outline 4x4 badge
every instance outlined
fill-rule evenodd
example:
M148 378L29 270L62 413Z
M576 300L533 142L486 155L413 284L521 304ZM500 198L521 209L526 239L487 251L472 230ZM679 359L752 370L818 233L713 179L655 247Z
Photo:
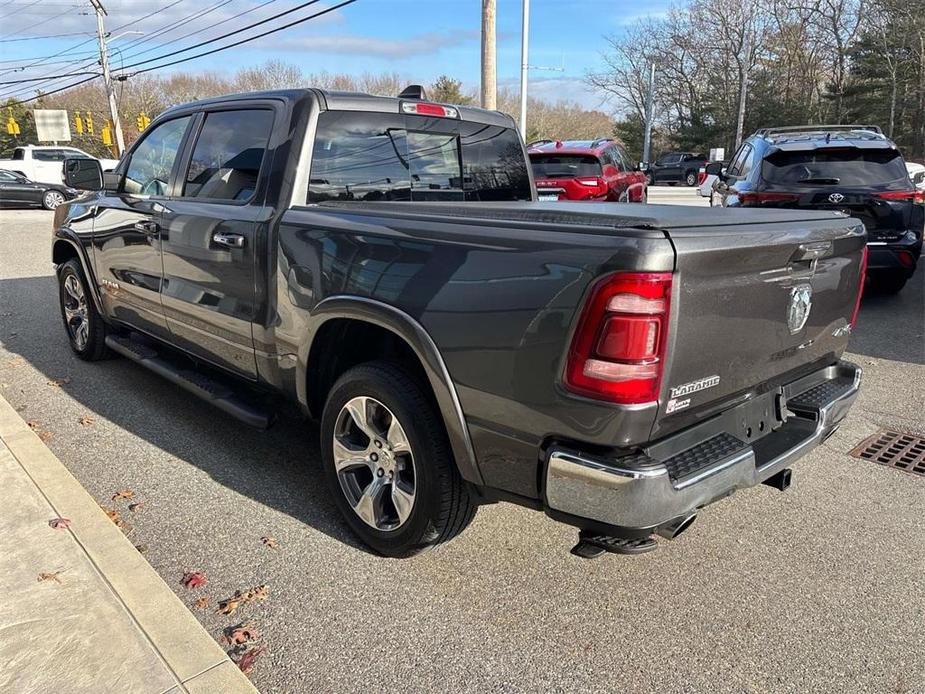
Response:
M844 200L845 196L843 194L835 192L829 195L828 198L829 201L836 204L840 203Z

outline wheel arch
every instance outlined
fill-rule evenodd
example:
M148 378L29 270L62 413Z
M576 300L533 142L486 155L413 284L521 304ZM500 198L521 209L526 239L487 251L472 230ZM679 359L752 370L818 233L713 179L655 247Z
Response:
M483 484L466 422L455 387L436 344L420 323L402 310L369 298L350 296L334 296L323 300L312 311L308 333L311 337L303 342L298 355L297 395L300 402L312 415L318 417L328 390L341 372L356 363L348 356L339 362L343 368L331 367L331 360L338 361L341 355L325 348L343 329L381 331L383 350L397 351L399 358L406 356L415 360L415 368L429 386L447 433L460 474L465 480L479 485ZM364 353L363 361L382 356L371 350Z
M81 265L88 284L90 293L97 311L103 316L102 305L94 273L85 249L73 233L66 229L57 229L54 235L52 247L52 261L56 268L71 259L77 258Z

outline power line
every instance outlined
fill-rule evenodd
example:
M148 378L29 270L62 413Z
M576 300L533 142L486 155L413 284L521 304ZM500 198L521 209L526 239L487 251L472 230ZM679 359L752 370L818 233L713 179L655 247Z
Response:
M22 11L22 10L33 6L38 4L43 0L35 0L24 6L15 7L12 11L0 15L0 19L4 18Z
M169 23L154 31L141 37L134 39L123 46L125 50L150 41L166 33L179 26L186 24L191 21L197 19L218 9L225 5L229 4L233 0L222 0L209 7L195 12Z
M38 40L67 37L72 36L88 35L90 32L69 32L71 33L66 33L51 35L35 36L31 36L18 38L0 39L0 43L16 42ZM14 61L1 61L4 62L16 62Z
M174 54L183 53L235 35L262 25L284 16L303 9L311 5L316 4L320 0L307 0L309 1L290 9L236 30L211 39L206 40L174 52ZM312 18L331 11L337 8L331 8L320 13L289 24L267 33L272 33L279 30L284 29ZM142 65L160 60L169 56L161 56L137 62L126 66L126 70L137 66ZM340 7L351 3L346 2L336 6ZM243 43L254 39L248 39L240 43ZM261 34L258 38L267 34ZM205 53L202 55L207 55L210 53ZM145 72L146 70L138 72Z
M66 86L53 90L41 93L31 98L14 101L11 103L4 102L2 107L13 106L37 100L72 88L96 79L96 76L92 76Z
M164 48L164 47L178 42L195 34L200 33L201 30L194 30L181 36L169 40L156 46L132 53L125 57L131 58ZM267 0L262 3L244 10L234 15L214 24L209 27L210 30L245 15L261 9L276 1L274 0Z
M41 81L47 81L49 78L37 77L32 78L27 78L16 80L4 81L0 81L0 85L6 85L26 83ZM99 77L99 73L91 73L84 71L82 72L74 72L55 76L58 78L64 78L92 74Z

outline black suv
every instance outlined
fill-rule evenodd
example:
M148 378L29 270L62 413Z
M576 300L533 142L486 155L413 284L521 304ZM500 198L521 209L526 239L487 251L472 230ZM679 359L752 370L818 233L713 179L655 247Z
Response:
M845 213L864 222L868 235L868 275L871 289L891 293L899 292L914 273L921 252L925 213L925 194L913 186L901 155L895 144L883 135L879 127L863 125L836 125L832 126L802 126L760 129L743 143L724 172L718 164L708 165L707 172L719 176L713 191L712 204L726 206L751 206L833 210Z
M697 186L699 169L708 163L708 158L701 154L686 152L669 152L661 155L654 163L650 164L646 170L648 185L654 185L658 183L667 183L671 185L682 183L690 187Z

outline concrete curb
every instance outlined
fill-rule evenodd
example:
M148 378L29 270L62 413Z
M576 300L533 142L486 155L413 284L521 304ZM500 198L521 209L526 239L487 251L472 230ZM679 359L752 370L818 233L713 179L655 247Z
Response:
M168 692L252 694L257 690L119 529L111 522L97 503L31 429L7 401L0 396L0 438L59 516L71 519L70 532L165 666L174 675L177 685Z

